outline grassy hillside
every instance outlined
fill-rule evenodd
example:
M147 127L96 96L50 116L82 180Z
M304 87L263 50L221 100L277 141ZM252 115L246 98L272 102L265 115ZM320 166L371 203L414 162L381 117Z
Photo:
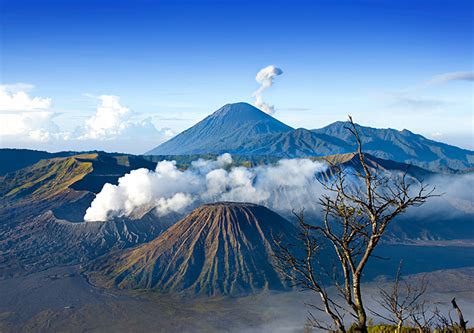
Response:
M42 160L31 167L17 171L19 172L2 177L2 183L0 186L0 195L7 199L19 199L27 196L34 200L45 200L63 191L76 182L82 179L89 173L93 171L92 160L97 159L97 154L89 154L63 158L55 158L46 160Z
M91 193L98 193L105 183L117 183L118 179L132 170L143 167L153 169L156 164L139 157L124 155L116 155L104 153L89 153L70 156L41 160L35 164L0 177L0 222L21 222L22 219L39 215L50 209L56 208L66 203L74 202Z
M44 151L39 151L27 149L11 149L0 149L0 176L7 174L34 164L38 162L43 159L49 159L57 157L65 157L77 154L73 152L65 152L51 153Z

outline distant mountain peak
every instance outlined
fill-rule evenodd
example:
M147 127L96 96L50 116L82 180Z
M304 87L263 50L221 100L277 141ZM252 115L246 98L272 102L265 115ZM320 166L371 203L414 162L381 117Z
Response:
M231 120L235 120L241 122L254 121L267 120L274 117L269 115L252 105L248 103L244 102L239 102L233 103L226 104L216 111L207 118L225 117L227 121Z
M231 112L245 112L250 110L253 111L258 111L262 113L264 113L264 112L254 106L253 105L246 102L237 102L233 103L228 103L224 105L219 109L214 112L214 114L220 113Z
M244 102L239 102L225 105L190 128L150 151L145 154L154 155L182 155L208 153L210 148L219 152L224 152L241 145L252 137L264 134L269 134L285 132L293 130L291 127L283 123L253 106Z

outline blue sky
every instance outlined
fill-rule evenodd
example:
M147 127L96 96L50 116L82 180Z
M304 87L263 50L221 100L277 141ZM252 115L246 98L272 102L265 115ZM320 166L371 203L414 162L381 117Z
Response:
M407 128L430 138L473 149L473 1L404 0L330 1L121 1L88 0L48 1L1 0L0 83L5 87L0 95L1 146L55 150L92 148L140 153L146 151L172 135L190 126L227 102L254 101L251 93L259 87L254 77L260 69L272 64L282 69L283 74L275 78L274 85L264 92L264 101L275 106L275 117L295 127L318 128L351 115L361 124L377 127ZM27 104L36 97L39 105ZM22 92L28 99L16 97Z

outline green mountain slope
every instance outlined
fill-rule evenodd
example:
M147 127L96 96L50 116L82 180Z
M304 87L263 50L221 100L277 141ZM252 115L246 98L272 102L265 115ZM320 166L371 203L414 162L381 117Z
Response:
M139 157L98 153L91 153L41 160L35 164L0 177L0 224L19 220L29 217L33 217L69 202L78 200L89 193L98 193L106 182L116 183L119 178L131 170L141 167L153 169L156 164L145 160Z

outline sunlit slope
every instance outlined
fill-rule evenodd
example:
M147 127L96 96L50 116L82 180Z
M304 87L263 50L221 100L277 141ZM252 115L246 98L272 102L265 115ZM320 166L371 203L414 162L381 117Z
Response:
M288 242L294 239L297 233L296 228L281 216L262 206L251 204L226 202L204 205L198 208L151 242L97 262L94 268L101 283L122 288L154 289L165 292L182 291L197 294L213 295L246 293L265 289L285 289L286 285L282 275L274 266L274 240L281 237Z
M141 167L154 168L155 164L138 157L132 156L115 155L103 153L92 153L42 160L35 164L6 175L0 178L0 223L23 218L36 216L48 210L80 199L89 193L98 193L106 182L116 183L119 178L131 170Z

